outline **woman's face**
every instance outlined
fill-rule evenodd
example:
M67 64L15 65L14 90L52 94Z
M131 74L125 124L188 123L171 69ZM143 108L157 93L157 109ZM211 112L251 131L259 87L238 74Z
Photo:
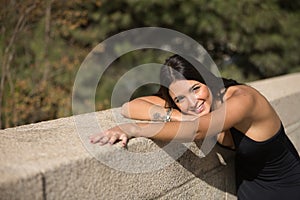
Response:
M185 114L187 114L201 116L205 114L209 113L212 105L212 96L210 91L208 87L204 84L194 80L175 80L177 81L172 82L169 87L169 93L171 97L180 110Z

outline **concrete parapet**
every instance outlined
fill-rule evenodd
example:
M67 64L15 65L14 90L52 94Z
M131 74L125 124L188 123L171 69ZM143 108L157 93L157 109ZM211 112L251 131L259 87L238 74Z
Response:
M109 199L236 199L235 194L233 158L234 152L215 146L205 158L199 149L202 143L176 144L169 149L164 148L167 144L143 138L130 139L127 151L117 144L112 147L100 147L97 153L117 166L125 165L129 169L140 168L136 171L148 168L149 163L154 165L164 163L167 158L170 162L163 167L138 173L128 170L119 170L111 165L96 159L89 153L90 149L85 145L87 138L79 136L73 116L49 121L6 129L0 131L0 199ZM300 89L297 84L300 79L300 73L283 76L250 83L254 87L264 94L271 102L281 117L289 136L299 151L300 147L300 114L299 110L300 104ZM118 108L94 113L99 121L107 127L111 127L115 124L112 110L118 114ZM145 154L156 151L161 151L161 155L154 158L139 160L135 163L134 159L130 162L121 157L126 152ZM179 148L185 148L189 146L178 159L172 151ZM127 120L118 115L120 120ZM222 162L222 157L226 163Z

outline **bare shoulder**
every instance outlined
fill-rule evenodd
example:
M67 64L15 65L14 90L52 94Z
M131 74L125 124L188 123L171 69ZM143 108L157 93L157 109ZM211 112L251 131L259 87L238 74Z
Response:
M233 86L229 88L228 89L225 96L226 100L233 98L235 98L239 99L240 103L244 106L250 105L253 112L257 117L259 114L260 113L264 113L261 111L266 111L273 110L272 106L271 105L267 99L258 91L254 88L250 86L244 85L239 85L237 86Z
M227 102L231 102L237 106L238 107L240 107L242 104L242 107L246 108L248 107L252 109L255 105L258 99L263 98L264 98L260 93L253 88L249 86L245 85L238 85L236 86L232 86L228 88L224 96L224 101Z
M258 141L262 141L272 136L279 129L280 125L280 120L276 112L267 99L259 92L256 89L246 85L240 85L238 86L233 86L228 89L228 94L226 94L227 101L230 101L232 99L236 99L238 109L245 109L246 114L244 120L242 120L234 126L247 135L251 138Z
M250 86L244 85L237 85L239 86L235 86L229 87L224 97L224 100L228 102L234 102L235 105L237 109L242 109L249 114L246 115L254 122L264 120L270 116L275 114L275 112L268 100L258 91L254 88Z

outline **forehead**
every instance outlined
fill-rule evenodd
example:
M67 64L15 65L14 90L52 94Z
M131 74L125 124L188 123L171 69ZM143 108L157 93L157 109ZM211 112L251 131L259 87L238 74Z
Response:
M201 84L200 82L193 80L177 80L173 82L172 82L169 87L169 92L171 96L175 96L182 95L188 92L189 92L190 88L192 87L196 84Z

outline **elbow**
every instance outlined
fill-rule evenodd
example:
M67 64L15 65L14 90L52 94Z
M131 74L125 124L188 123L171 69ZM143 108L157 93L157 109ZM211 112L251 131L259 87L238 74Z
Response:
M203 135L204 134L198 131L196 131L194 135L194 140L197 141L202 140L206 137Z
M121 108L121 114L125 117L129 118L129 102L127 102L123 104Z

